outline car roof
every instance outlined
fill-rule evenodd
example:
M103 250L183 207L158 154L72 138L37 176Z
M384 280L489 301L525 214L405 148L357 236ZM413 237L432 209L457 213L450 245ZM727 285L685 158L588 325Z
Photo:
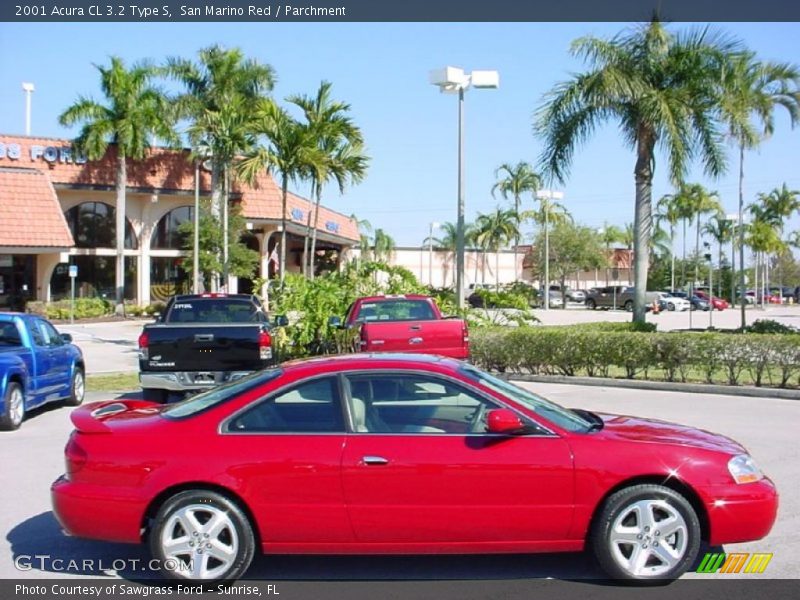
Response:
M438 355L407 353L354 353L346 354L316 357L292 360L282 364L281 368L287 373L309 370L318 371L362 370L377 369L409 369L431 367L438 367L434 370L454 371L462 365L461 361Z
M358 301L365 302L374 302L379 301L404 299L413 300L427 300L431 298L425 295L417 294L400 294L396 295L384 295L363 297L356 300Z

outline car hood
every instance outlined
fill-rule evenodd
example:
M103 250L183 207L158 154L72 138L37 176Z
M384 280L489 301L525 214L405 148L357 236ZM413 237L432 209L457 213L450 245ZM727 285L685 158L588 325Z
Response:
M703 430L665 421L629 416L606 414L598 414L604 421L603 435L620 440L635 442L668 444L692 447L734 454L743 454L747 452L743 446L731 439L724 436Z

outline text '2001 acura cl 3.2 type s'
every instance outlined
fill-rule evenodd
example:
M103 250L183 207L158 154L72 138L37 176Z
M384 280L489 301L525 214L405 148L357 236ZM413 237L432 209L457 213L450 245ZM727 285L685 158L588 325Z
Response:
M666 422L565 409L463 362L424 355L361 354L287 363L168 406L133 400L92 403L73 411L74 430L66 447L66 473L51 486L55 514L68 534L116 542L146 543L171 577L204 580L232 580L244 575L256 551L283 554L523 553L591 550L606 573L616 579L660 580L678 578L695 560L702 541L715 545L761 539L771 530L777 511L777 491L740 444L719 435Z

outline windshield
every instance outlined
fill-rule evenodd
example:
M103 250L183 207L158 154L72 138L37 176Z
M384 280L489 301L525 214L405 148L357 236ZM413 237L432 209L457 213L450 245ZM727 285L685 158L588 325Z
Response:
M508 382L493 376L474 367L466 365L459 370L469 378L522 405L556 425L568 431L587 431L592 428L592 424L575 413L539 396Z
M190 397L180 402L169 405L162 410L161 414L170 418L182 418L194 415L223 403L237 396L276 378L283 373L283 369L277 368L259 371L224 385Z
M262 322L266 320L264 313L252 301L240 299L203 298L195 298L173 303L165 322L174 323L245 323Z

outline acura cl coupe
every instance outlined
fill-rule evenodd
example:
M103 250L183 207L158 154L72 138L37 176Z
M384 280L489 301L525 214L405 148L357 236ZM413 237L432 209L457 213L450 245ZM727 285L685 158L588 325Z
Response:
M363 354L290 362L168 406L135 400L88 403L71 414L75 428L66 447L66 473L51 486L54 511L67 534L116 542L146 543L169 577L205 580L233 580L245 574L256 551L285 554L524 553L590 550L610 578L646 580L676 579L694 562L702 541L712 545L758 540L769 533L777 512L777 491L741 445L726 437L672 423L565 408L457 360L421 355Z

